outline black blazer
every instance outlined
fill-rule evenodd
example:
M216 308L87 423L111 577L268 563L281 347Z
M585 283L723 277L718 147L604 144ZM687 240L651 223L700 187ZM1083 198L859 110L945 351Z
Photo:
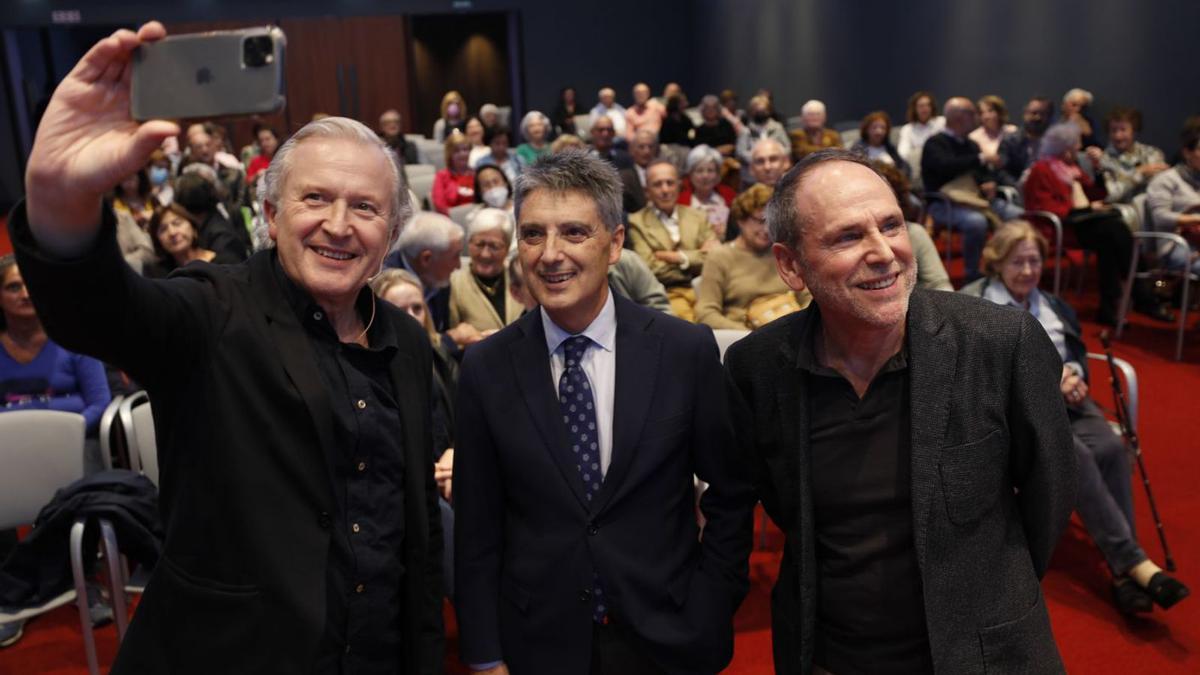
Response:
M911 398L913 534L924 590L928 631L935 670L947 673L1061 672L1063 668L1052 634L1039 582L1073 508L1076 482L1071 432L1058 386L1061 361L1036 319L979 299L917 288L912 295L907 321ZM797 370L797 344L818 309L814 306L780 319L731 346L726 363L742 399L734 404L738 430L748 431L743 447L766 510L788 537L778 579L772 595L772 627L776 673L811 673L817 596L814 520L808 456L808 406L803 374Z
M462 660L471 665L503 659L514 674L588 673L592 635L592 602L581 597L598 569L615 617L643 639L655 660L670 672L715 673L730 662L733 646L732 616L747 590L754 496L735 466L726 384L711 331L614 297L617 321L612 461L601 491L589 509L575 465L563 455L566 439L539 310L530 312L492 337L467 349L460 377L455 477L456 603ZM701 543L696 525L693 474L710 484L700 504L708 520Z
M63 346L119 366L147 388L153 405L160 466L161 509L165 528L165 547L114 664L112 673L309 673L326 619L326 560L330 545L333 492L325 457L334 440L332 411L307 338L274 275L274 251L259 253L240 266L191 265L164 281L143 280L124 264L115 240L115 221L107 208L96 247L79 260L64 263L41 252L32 238L21 203L11 214L10 229L21 269L47 332ZM432 474L430 428L431 359L428 336L415 322L386 303L378 303L376 321L392 322L400 348L390 368L404 428L406 475L402 649L407 673L441 673L443 653L440 517Z
M645 192L645 187L641 184L635 167L631 165L618 171L621 179L623 192L622 198L624 211L629 214L639 211L646 206L647 202Z

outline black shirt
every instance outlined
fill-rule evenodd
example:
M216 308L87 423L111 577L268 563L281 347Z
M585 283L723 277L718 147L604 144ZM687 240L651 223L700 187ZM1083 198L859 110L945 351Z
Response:
M849 382L835 371L817 363L812 347L821 327L814 320L801 350L800 366L805 372L810 410L810 450L818 583L817 623L814 662L839 675L858 673L910 673L933 672L920 575L912 532L910 401L906 346L883 366L860 399Z
M404 526L404 457L399 409L391 381L390 364L398 349L396 335L387 321L372 321L374 299L369 289L362 289L355 306L368 330L369 348L340 341L322 308L284 274L276 258L275 273L311 344L331 404L336 447L327 448L326 460L334 495L334 512L321 517L329 522L332 532L326 576L327 592L326 623L313 672L321 675L339 673L375 673L393 675L403 670L401 641Z
M693 141L694 145L704 144L714 148L724 145L736 145L737 139L735 131L731 123L723 118L719 118L716 125L701 124L695 127Z

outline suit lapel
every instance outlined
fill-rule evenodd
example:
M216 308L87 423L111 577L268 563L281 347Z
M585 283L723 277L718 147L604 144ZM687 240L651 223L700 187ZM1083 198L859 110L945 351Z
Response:
M649 331L655 317L638 311L636 306L614 294L617 323L616 340L616 365L611 459L596 506L596 512L601 512L612 499L628 472L651 406L658 374L660 335Z
M301 467L320 467L318 472L306 472L305 477L314 482L310 486L326 505L331 500L333 492L327 468L328 451L335 446L330 398L316 366L316 359L304 330L289 306L272 269L274 256L262 255L259 260L251 261L251 285L266 316L268 329L287 375L302 398L316 432L318 457L299 458Z
M700 224L696 219L689 217L692 211L683 206L676 206L676 212L680 230L680 248L690 250L698 250L703 242L700 239Z
M566 431L561 421L562 411L552 379L549 356L540 311L532 311L522 318L519 323L523 335L514 342L509 353L516 381L534 424L543 439L545 448L582 506L586 509L587 503L582 482L578 470L566 455L567 440Z
M949 398L957 360L956 342L943 330L944 318L928 300L923 290L917 289L911 297L907 326L910 380L912 504L914 524L914 538L920 565L924 567L929 512L938 481L938 463L949 417Z
M673 250L675 246L671 239L668 231L652 206L648 205L646 208L647 235L654 240L653 243L654 250Z

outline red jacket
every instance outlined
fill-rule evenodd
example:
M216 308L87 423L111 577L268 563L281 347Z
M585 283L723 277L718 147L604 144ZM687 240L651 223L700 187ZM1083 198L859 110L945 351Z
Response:
M474 171L469 170L461 174L455 174L449 169L441 169L436 173L431 197L435 210L445 215L449 215L450 208L463 204L468 204L474 202ZM466 188L465 192L459 188Z
M693 194L692 188L689 180L685 177L677 203L686 206L690 206ZM724 184L718 184L715 189L718 194L722 197L727 206L732 206L732 202L736 195L733 189Z
M1073 207L1072 187L1061 180L1052 169L1049 161L1044 159L1036 162L1031 168L1024 187L1025 208L1031 211L1038 210L1051 212L1064 220ZM1095 181L1085 172L1081 172L1079 180L1087 198L1091 200L1103 199L1104 194L1102 183Z

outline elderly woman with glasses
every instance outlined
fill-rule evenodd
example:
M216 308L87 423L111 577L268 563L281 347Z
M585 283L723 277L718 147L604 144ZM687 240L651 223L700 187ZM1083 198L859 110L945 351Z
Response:
M724 159L718 151L708 145L698 145L688 153L685 165L685 178L678 199L679 204L704 211L719 242L725 240L730 207L736 195L733 189L721 183L721 170Z
M985 247L982 258L985 276L965 286L960 292L1033 313L1057 349L1063 363L1059 384L1072 429L1078 469L1078 495L1076 508L1089 533L1101 551L1111 571L1113 600L1120 611L1129 614L1151 611L1153 603L1166 610L1189 594L1189 589L1151 561L1135 539L1130 459L1120 438L1114 434L1098 405L1089 397L1087 351L1074 310L1060 298L1038 290L1047 250L1047 240L1026 221L1014 221L1000 228Z
M773 192L772 188L757 183L733 200L732 217L738 224L739 233L736 239L709 252L700 282L696 306L697 321L713 328L728 329L756 328L783 314L800 309L807 305L811 297L807 291L795 295L779 277L771 250L772 244L766 225L765 208Z
M469 222L466 229L467 246L470 262L467 268L457 270L451 275L449 307L450 325L466 322L487 336L521 317L523 307L511 299L506 289L511 283L506 273L507 257L512 240L514 228L512 217L507 211L494 208L483 208Z

